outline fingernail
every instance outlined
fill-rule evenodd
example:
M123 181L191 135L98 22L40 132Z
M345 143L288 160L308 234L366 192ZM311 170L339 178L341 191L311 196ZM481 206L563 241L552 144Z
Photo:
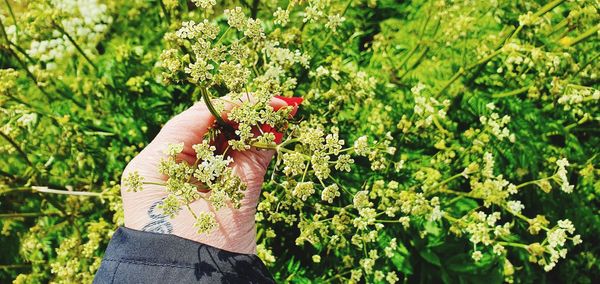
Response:
M284 101L285 101L288 106L292 106L292 105L296 106L301 104L303 102L303 98L299 97L291 97L275 96L275 97Z

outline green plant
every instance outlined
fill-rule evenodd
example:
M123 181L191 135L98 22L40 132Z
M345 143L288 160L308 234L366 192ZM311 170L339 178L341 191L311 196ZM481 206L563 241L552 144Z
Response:
M88 0L23 3L5 0L1 13L0 136L0 202L3 252L0 256L0 276L18 282L88 282L93 276L110 235L122 219L117 183L124 165L151 139L169 117L200 99L210 103L215 114L233 102L231 116L238 129L223 121L206 139L233 132L227 149L267 148L277 150L258 208L258 253L280 282L482 282L567 282L590 283L600 275L598 262L598 136L598 3L594 1L274 1L129 1L123 3ZM184 186L192 175L179 175L167 188L175 193L168 213L199 195L194 188ZM289 120L289 112L269 109L268 100L276 95L305 99L294 119ZM207 144L200 144L198 162L213 160L219 164L228 161ZM287 134L280 144L268 130L255 138L251 129L266 123ZM198 168L168 160L164 168L194 171ZM236 189L222 194L235 203ZM222 166L223 182L232 180ZM251 93L256 101L239 100Z

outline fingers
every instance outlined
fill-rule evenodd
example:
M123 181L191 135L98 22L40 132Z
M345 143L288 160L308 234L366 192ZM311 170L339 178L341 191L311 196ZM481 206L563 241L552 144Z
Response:
M198 102L188 109L169 120L149 145L140 155L143 157L160 157L162 151L166 150L169 144L178 143L184 143L184 149L182 153L181 158L192 163L195 161L195 154L192 148L192 145L200 143L207 132L215 123L215 119L204 102ZM287 106L293 106L292 115L296 113L298 105L298 98L293 98L273 97L269 104L275 111ZM224 112L220 116L226 119L228 112L236 106L235 102L230 102L226 96L222 98ZM276 132L271 128L267 131L274 132L277 137L278 142L281 142L282 134ZM252 96L243 96L243 100L253 100ZM219 101L218 97L215 101Z
M183 142L186 147L190 147L194 144L199 143L208 130L214 124L215 119L208 109L205 103L199 102L194 105L183 112L177 115L167 122L151 143L165 146L172 143L179 143Z
M298 106L303 102L303 98L299 97L291 97L275 96L274 99L280 100L285 102L287 106L292 106L294 107L291 113L290 114L292 118L296 113L298 109ZM276 108L277 111L280 108Z

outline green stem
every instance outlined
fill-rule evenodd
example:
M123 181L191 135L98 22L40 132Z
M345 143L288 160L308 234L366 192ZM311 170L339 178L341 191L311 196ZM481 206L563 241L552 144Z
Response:
M575 127L584 123L588 121L590 117L588 116L590 115L586 115L578 121L569 125L565 126L565 130L568 131Z
M513 96L521 94L527 92L530 88L530 86L525 86L518 89L503 93L492 95L493 98L501 98Z
M72 191L63 190L51 189L47 187L41 186L32 186L32 189L38 192L45 193L59 194L70 195L78 196L93 197L102 197L104 193L92 192Z
M332 35L332 31L330 29L327 34L325 39L319 48L319 51L323 49L329 41L330 40ZM349 0L346 5L344 9L341 14L341 16L344 16L347 12L349 8L353 1L354 0Z
M35 217L44 216L61 215L57 212L39 213L29 212L27 213L4 213L0 214L0 219L23 218L26 217Z
M219 38L216 42L215 45L218 45L222 40L228 33L231 29L231 26L229 26L226 30Z
M27 155L15 141L9 136L3 132L0 131L0 137L4 138L8 143L12 145L14 149L18 152L30 167L37 171L37 168L35 168L34 164L30 161Z
M9 41L9 45L13 47L21 54L32 64L36 64L36 60L35 60L25 52L25 50L11 41Z
M450 177L435 185L431 188L428 190L434 190L450 182L451 181L463 176L463 173L458 173L460 174L456 174Z
M539 182L553 178L553 176L548 177L544 178L543 178L522 183L516 186L516 189L518 189L526 186L532 184L537 184Z
M251 12L251 18L256 19L257 17L258 11L258 7L260 3L260 0L253 0L252 5L250 8Z
M528 249L528 245L518 243L510 242L499 241L495 243L505 246L517 247L521 248Z
M427 45L421 52L417 58L406 70L403 74L399 76L398 80L401 80L415 68L418 66L429 50L429 48Z
M598 24L593 27L589 29L571 41L570 41L564 45L567 47L573 46L583 41L592 36L597 35L598 30L600 30L600 24Z
M189 203L186 203L186 207L188 210L193 216L196 221L198 218L198 217L194 211L192 209Z
M9 13L10 14L15 26L15 34L18 41L18 28L17 21L12 8L8 0L4 0L5 3L8 9Z
M160 6L162 11L165 15L165 19L166 19L168 24L170 24L171 20L170 19L170 14L167 10L162 0L159 0Z
M566 0L556 0L554 1L549 3L544 6L533 15L539 17L541 16L548 12L565 1Z
M29 264L9 264L7 265L0 265L0 270L7 269L13 269L24 268L28 268L32 266Z
M458 72L455 73L444 85L440 90L436 92L436 94L432 97L437 97L440 95L451 85L459 78L463 75L465 74L465 69L461 67Z
M166 186L166 183L152 182L142 182L142 184L147 185L155 185L162 186Z
M207 106L208 109L215 118L217 122L223 126L227 125L227 124L223 119L220 114L214 107L212 103L211 98L209 92L206 87L200 87L200 91L204 102Z
M349 270L342 273L338 273L335 275L331 277L324 280L322 281L325 283L331 283L334 279L339 278L343 276L351 273L352 271L353 270ZM340 282L342 282L341 280Z
M29 191L33 190L29 187L17 187L15 188L10 188L2 190L0 190L0 195L1 195L14 192ZM2 172L1 174L5 174L4 172ZM6 173L7 176L8 176L8 173Z

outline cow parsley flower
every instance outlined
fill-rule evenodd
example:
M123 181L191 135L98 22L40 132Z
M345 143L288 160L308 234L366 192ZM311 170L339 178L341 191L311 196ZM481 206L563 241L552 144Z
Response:
M386 275L386 281L391 284L394 284L398 282L399 281L399 277L397 276L396 272L392 271L389 271Z
M372 206L372 204L369 200L368 193L367 191L360 191L356 193L353 199L353 204L356 209L359 209Z
M179 154L183 151L184 145L184 143L182 142L180 143L173 143L168 145L166 151L165 149L164 153L171 156L175 156Z
M238 30L243 31L245 30L247 20L243 12L241 7L236 7L232 9L228 9L224 10L224 14L227 19L227 22L229 26Z
M556 174L560 182L561 186L561 190L566 193L572 193L574 186L569 184L569 180L568 180L566 167L570 165L566 158L565 158L558 160L556 163L558 167Z
M366 156L369 152L369 148L368 141L366 136L361 136L355 141L354 146L354 150L356 154L362 156Z
M337 32L337 28L341 26L341 25L345 20L346 19L339 14L335 14L333 15L329 15L328 17L328 21L325 25L326 27L330 29L334 32Z
M512 200L507 202L507 206L511 213L516 214L520 214L523 209L525 208L523 204L519 200L513 201Z
M200 83L211 80L213 76L211 72L214 68L214 66L203 59L199 58L196 62L190 64L184 69L185 73L190 74L191 81L195 83Z
M213 212L203 212L205 211L198 213L194 226L197 230L198 235L199 234L210 233L215 229L218 227L218 223L216 221L215 216Z
M196 153L196 155L197 159L201 159L203 160L208 159L208 157L212 155L216 149L216 147L211 145L210 145L208 140L203 140L202 143L193 145L192 148Z
M323 189L322 193L321 198L323 201L327 201L328 203L332 203L334 199L335 198L340 196L340 193L339 188L337 184L333 184L328 186L327 186Z
M478 262L482 259L483 255L481 251L476 250L476 251L473 252L471 256L474 261Z
M127 191L132 191L136 192L142 190L143 181L143 177L139 175L139 171L134 171L126 176L123 180L123 184L126 189L127 187Z
M312 182L299 182L295 187L293 191L292 192L293 195L299 198L303 201L306 201L307 198L315 192L314 187L314 183Z
M251 19L251 18L247 20L246 28L244 32L244 35L254 40L260 40L266 37L263 31L262 25L262 21L259 19Z
M289 12L286 8L285 10L280 7L279 6L275 12L274 11L273 17L275 18L274 20L275 25L286 26L289 20Z
M192 0L193 3L198 7L205 9L212 8L215 4L216 6L216 0Z

